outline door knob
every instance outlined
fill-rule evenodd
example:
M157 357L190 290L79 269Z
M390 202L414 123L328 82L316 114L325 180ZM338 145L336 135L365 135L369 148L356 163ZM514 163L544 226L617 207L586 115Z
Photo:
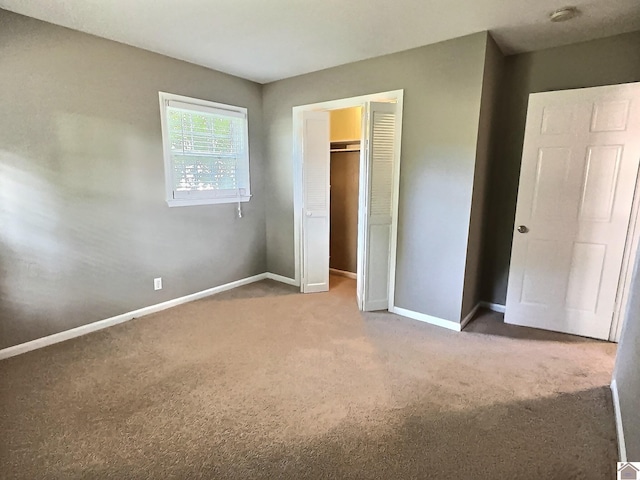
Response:
M517 231L520 233L527 233L529 231L528 227L524 226L525 225L520 225L519 227L518 225Z

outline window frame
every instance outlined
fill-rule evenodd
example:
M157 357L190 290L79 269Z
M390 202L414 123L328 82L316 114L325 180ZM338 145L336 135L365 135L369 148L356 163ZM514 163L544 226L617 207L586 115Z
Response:
M160 91L159 96L162 137L162 145L164 161L165 198L169 207L176 207L246 202L251 199L250 182L250 162L248 120L248 108L235 106ZM244 144L246 155L246 187L244 195L222 196L217 194L218 190L195 191L187 198L174 198L174 171L171 150L170 136L168 130L168 114L167 110L170 101L194 106L193 111L208 113L211 109L228 111L230 116L243 118L246 123Z

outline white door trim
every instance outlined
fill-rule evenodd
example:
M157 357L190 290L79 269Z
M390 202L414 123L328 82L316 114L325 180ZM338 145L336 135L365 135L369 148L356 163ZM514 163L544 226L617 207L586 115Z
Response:
M396 129L395 155L398 161L395 163L393 193L389 287L389 308L393 307L395 291L397 237L398 204L399 198L399 174L400 170L403 99L404 90L396 90L304 105L293 107L293 181L294 211L294 278L297 284L301 284L301 241L303 193L302 188L302 141L303 129L302 112L310 110L330 110L361 106L362 108L367 102L376 101L395 101L397 118ZM361 151L361 176L363 172L362 161L365 150L364 147ZM363 285L362 280L359 276L358 284ZM359 270L357 276L362 275ZM362 252L358 252L359 257Z

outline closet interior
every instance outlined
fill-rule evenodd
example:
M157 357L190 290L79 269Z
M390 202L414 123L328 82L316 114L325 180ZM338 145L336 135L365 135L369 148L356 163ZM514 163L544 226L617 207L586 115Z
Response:
M330 168L330 269L332 273L339 274L355 278L357 267L358 221L360 152L362 129L362 107L353 107L330 111L330 137L331 143Z

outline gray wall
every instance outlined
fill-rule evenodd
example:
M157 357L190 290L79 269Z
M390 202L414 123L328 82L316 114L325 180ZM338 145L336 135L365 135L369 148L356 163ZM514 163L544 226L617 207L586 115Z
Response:
M265 222L263 185L261 85L214 71L0 10L0 196L0 348L6 347L253 275L266 270ZM235 219L233 204L168 209L165 200L158 94L159 90L248 107L253 200L245 204L245 218ZM153 292L153 277L163 276L164 290Z
M640 365L640 256L637 257L631 287L631 293L621 338L617 352L616 363L613 377L616 381L620 400L620 407L628 461L634 461L640 460L640 415L638 411L638 407L640 400L640 375L638 369Z
M487 46L483 79L479 126L470 220L461 317L465 318L482 299L485 278L482 278L483 248L486 235L486 229L488 214L488 192L490 188L488 174L493 144L496 139L495 124L495 112L498 106L501 94L500 84L504 71L504 56L490 34L487 38Z
M294 276L292 148L292 107L312 103L398 89L405 89L401 165L396 297L396 306L454 321L460 321L468 233L487 33L485 32L457 39L276 82L264 86L264 112L268 169L267 246L269 271L289 277Z
M504 304L505 300L518 185L528 97L530 93L640 81L640 31L608 38L525 54L506 57L500 108L496 128L497 136L490 171L490 192L489 209L491 213L487 226L484 253L485 263L483 269L486 280L484 298L489 301Z

